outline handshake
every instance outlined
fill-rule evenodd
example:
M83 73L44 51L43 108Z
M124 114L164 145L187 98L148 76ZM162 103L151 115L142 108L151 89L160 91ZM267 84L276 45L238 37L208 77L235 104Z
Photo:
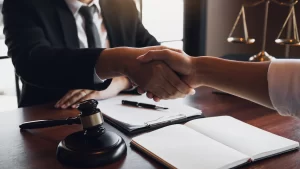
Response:
M79 90L71 91L58 101L55 107L60 107L65 108L77 102L81 99L85 100L93 98L104 99L117 94L121 91L130 88L128 77L131 83L138 87L138 92L142 94L146 92L148 97L157 101L161 99L172 99L181 98L195 93L194 88L201 86L208 86L252 101L270 108L274 108L270 100L268 85L268 72L270 62L259 62L261 63L231 61L214 57L205 56L199 57L193 57L189 56L180 50L158 46L143 48L131 48L125 47L105 49L97 59L95 67L96 72L100 79L113 79L109 87L104 91L87 91L91 93L85 94L86 90ZM122 88L122 83L118 83L118 79L126 79L125 88ZM255 83L252 82L255 78Z
M173 99L185 97L187 95L192 95L196 92L193 88L200 86L202 82L198 79L201 74L197 74L199 66L196 66L197 59L187 55L182 51L177 49L173 49L161 46L154 46L156 47L136 48L116 48L104 50L98 60L96 66L96 72L101 79L105 79L113 77L126 75L131 80L134 85L138 86L138 92L141 94L147 92L148 97L157 101L161 99Z

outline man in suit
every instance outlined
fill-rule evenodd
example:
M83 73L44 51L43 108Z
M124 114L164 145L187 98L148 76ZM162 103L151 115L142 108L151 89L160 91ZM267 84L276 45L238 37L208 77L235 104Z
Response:
M77 0L5 0L3 5L4 29L4 33L6 37L6 43L9 49L8 54L11 57L17 73L21 78L24 83L19 107L46 103L59 100L55 106L65 108L83 99L94 98L103 98L112 96L123 90L129 89L131 85L127 78L120 75L126 75L132 78L135 82L146 90L160 96L160 98L170 98L181 97L190 92L190 88L179 79L177 75L161 62L146 66L142 66L134 59L138 56L146 53L150 50L161 49L160 47L146 48L115 48L120 46L137 47L154 46L159 44L155 38L149 34L140 21L138 15L134 2L130 0ZM159 74L168 78L162 79L153 76ZM93 90L105 90L99 92ZM112 81L108 79L115 77ZM148 67L148 70L142 70ZM146 75L142 75L143 71Z

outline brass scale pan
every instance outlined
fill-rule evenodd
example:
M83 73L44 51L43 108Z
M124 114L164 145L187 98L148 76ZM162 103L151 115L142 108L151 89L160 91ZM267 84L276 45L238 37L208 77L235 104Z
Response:
M228 37L227 41L231 43L251 44L252 44L256 41L255 40L254 38L246 38L248 39L241 37ZM299 41L295 39L279 39L279 38L274 41L278 44L287 45L300 45ZM246 1L245 0L244 6L248 6L249 7L251 6L255 6L265 1L266 0L259 0L254 2L250 0ZM285 1L287 0L273 0L274 2L279 4L282 5L291 6L295 5L298 1L298 0L293 1L295 2L289 3Z

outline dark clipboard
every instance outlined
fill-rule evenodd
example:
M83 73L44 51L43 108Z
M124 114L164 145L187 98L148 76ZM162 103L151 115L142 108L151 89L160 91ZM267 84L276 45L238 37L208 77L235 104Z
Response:
M120 123L114 120L109 118L103 114L103 115L105 122L109 123L110 124L122 132L127 135L135 135L141 133L150 131L164 127L169 125L176 124L180 124L185 123L192 120L202 118L206 117L203 114L199 115L192 116L177 120L165 122L166 123L161 123L154 125L149 126L149 125L129 130L121 125L120 124Z

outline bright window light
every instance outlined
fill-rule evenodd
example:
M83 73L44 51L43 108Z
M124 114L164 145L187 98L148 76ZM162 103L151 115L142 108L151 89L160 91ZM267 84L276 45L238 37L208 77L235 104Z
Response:
M142 0L143 7L142 10L142 20L144 25L152 35L156 37L160 42L167 41L179 41L183 39L183 0Z

